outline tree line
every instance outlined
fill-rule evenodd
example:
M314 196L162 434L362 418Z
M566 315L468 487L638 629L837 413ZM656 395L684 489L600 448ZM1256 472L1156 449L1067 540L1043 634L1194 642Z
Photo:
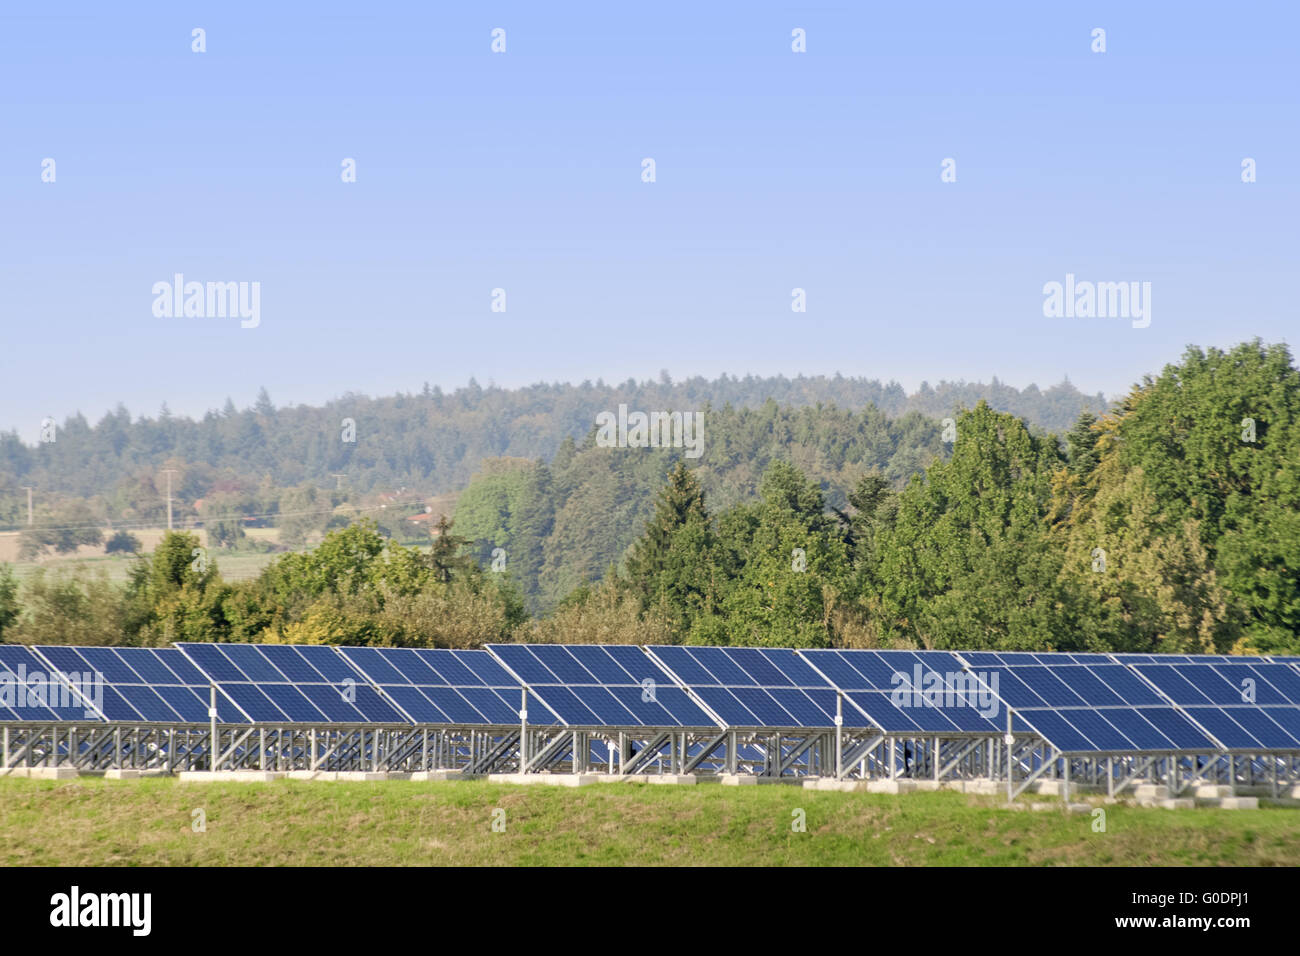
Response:
M175 470L172 492L177 516L197 517L192 502L233 493L254 513L275 512L287 489L335 490L339 485L358 494L406 487L425 495L446 494L464 487L484 459L496 457L553 458L567 439L583 441L598 414L623 404L642 409L756 408L770 400L784 408L833 404L843 408L875 407L892 418L912 412L939 419L982 398L1049 430L1068 426L1083 409L1105 410L1104 396L1083 394L1067 382L1042 390L1032 384L1021 391L998 382L924 384L910 397L897 383L845 377L695 377L675 383L665 372L658 381L537 385L513 390L471 383L448 393L426 384L421 392L374 398L350 393L319 407L276 407L265 388L251 407L240 409L230 400L196 420L171 414L165 405L156 416L133 416L122 404L93 424L78 412L51 430L52 440L29 445L13 430L0 433L0 528L19 530L26 524L27 487L35 487L37 510L77 498L100 523L162 525L166 514L165 468Z
M364 519L333 531L314 549L279 556L253 581L224 582L214 562L196 562L197 538L178 532L138 563L121 591L69 573L38 574L25 592L0 570L0 639L154 644L183 639L472 646L495 640L1162 652L1300 653L1300 377L1285 346L1255 342L1225 350L1189 348L1179 362L1137 384L1110 413L1083 412L1059 438L983 401L955 416L949 436L932 419L820 408L723 409L700 460L690 462L672 449L608 448L569 439L551 461L489 460L462 496L454 524L443 518L430 548L404 547Z

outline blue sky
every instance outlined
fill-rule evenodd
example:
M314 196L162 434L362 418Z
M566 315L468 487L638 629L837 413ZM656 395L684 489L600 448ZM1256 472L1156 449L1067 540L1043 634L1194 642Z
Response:
M1067 375L1083 390L1115 393L1179 355L1184 346L1295 339L1300 150L1300 6L1112 3L928 4L374 4L317 3L289 13L258 4L60 4L57 13L9 4L0 15L0 424L34 442L41 417L81 411L94 421L121 400L136 414L201 413L230 397L244 406L264 383L277 403L316 403L350 391L378 394L489 381L499 384L749 373L846 373L916 384L941 378L1051 384ZM1124 319L1045 319L1042 286L1069 273L1091 281L1151 281L1151 327L1136 330ZM180 272L189 280L261 282L261 324L244 330L236 318L155 318L151 286ZM808 312L791 313L791 288L807 290ZM1256 159L1258 182L1241 183L1242 158ZM507 290L507 312L490 312L492 288ZM207 53L191 53L192 28L206 29ZM793 28L806 30L807 54L790 52ZM343 158L356 158L357 183L340 181ZM491 53L491 30L506 29L506 54ZM657 182L641 182L642 158L655 159ZM1090 51L1094 27L1106 29L1106 53ZM946 157L956 160L957 182L939 181ZM56 183L40 181L44 158L56 160Z

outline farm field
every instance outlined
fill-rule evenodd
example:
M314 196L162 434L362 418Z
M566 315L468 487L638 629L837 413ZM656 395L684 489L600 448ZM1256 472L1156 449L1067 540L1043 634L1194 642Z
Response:
M52 555L39 562L20 561L18 557L20 533L3 531L0 535L0 563L9 563L20 582L41 568L52 571L77 567L96 573L101 569L107 572L109 580L119 583L126 581L136 556L128 554L105 554L103 547L79 547L75 553L64 555ZM218 549L211 554L225 580L246 580L254 577L276 556L277 552L223 551ZM152 552L166 532L165 528L130 530L141 541L143 553ZM277 530L272 528L252 528L245 532L250 539L271 544L278 544ZM206 547L206 534L201 528L190 532L198 535Z

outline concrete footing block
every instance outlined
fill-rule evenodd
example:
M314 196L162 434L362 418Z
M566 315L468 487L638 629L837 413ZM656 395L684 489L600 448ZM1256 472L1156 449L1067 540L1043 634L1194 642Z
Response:
M868 781L850 779L838 780L832 777L809 779L803 782L804 788L828 791L850 792L861 791L867 791L869 787Z
M473 775L469 775L453 770L432 770L430 771L420 771L412 772L408 775L408 779L414 782L427 782L444 781L456 779L470 779Z
M1193 788L1192 797L1200 799L1217 799L1236 796L1233 787L1225 785L1199 785Z
M183 771L177 774L179 782L194 783L233 782L270 782L285 774L276 772L244 770L240 771Z
M646 777L648 783L659 784L696 785L700 779L693 775L687 774L651 774Z
M913 793L918 789L916 781L909 779L893 779L867 781L867 792L893 794Z
M1164 784L1157 784L1143 783L1134 787L1134 796L1139 802L1150 800L1154 801L1170 799L1172 795L1169 787Z
M489 782L521 785L550 785L557 786L578 787L601 782L601 775L595 774L561 774L539 773L502 773L488 775Z
M321 781L334 781L338 779L338 772L334 771L314 770L295 770L293 771L288 771L285 775L287 779L296 780Z
M1147 805L1158 807L1163 809L1178 810L1194 809L1196 805L1195 799L1191 798L1168 798L1170 799L1159 800Z
M12 768L7 771L0 771L0 775L32 779L71 779L76 778L80 775L76 767L66 766L58 766L54 767L20 767Z
M1197 803L1203 805L1217 807L1221 809L1259 809L1259 797L1242 797L1230 796L1211 800L1198 800Z
M1066 805L1067 812L1072 813L1085 814L1090 813L1093 809L1092 804L1081 802L1071 802Z

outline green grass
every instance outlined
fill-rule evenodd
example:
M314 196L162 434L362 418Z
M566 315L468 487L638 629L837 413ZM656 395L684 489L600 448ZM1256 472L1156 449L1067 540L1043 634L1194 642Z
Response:
M1300 865L1300 809L1275 807L1238 811L1207 809L1175 811L1108 805L1106 833L1093 832L1089 814L1011 811L986 798L947 792L895 796L806 790L790 786L732 787L710 784L683 787L617 783L578 788L496 785L482 781L350 783L287 781L267 783L182 784L168 778L118 782L86 778L70 781L0 779L0 866L20 865L824 865ZM192 831L193 810L206 813L206 833ZM505 810L505 832L491 831L496 809ZM791 829L797 808L806 814L806 833Z

